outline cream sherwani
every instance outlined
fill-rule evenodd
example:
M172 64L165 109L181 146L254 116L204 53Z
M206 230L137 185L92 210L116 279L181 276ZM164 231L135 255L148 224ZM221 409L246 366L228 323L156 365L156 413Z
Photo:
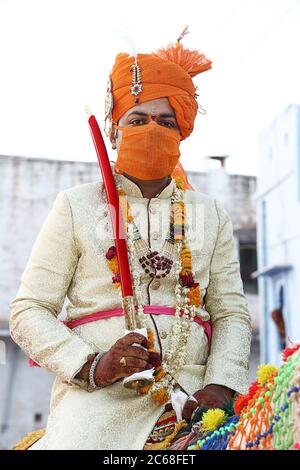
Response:
M149 433L164 408L152 402L148 396L138 397L134 391L124 388L121 382L90 393L71 381L92 352L109 349L117 339L124 335L124 317L114 317L82 325L71 331L57 318L67 297L67 320L76 319L97 311L120 307L120 292L112 284L112 275L106 263L105 253L113 243L102 182L98 181L77 186L59 192L51 210L35 242L26 267L22 275L19 290L10 304L11 312L10 326L12 338L29 356L56 376L52 391L46 434L31 449L142 449ZM209 352L207 338L200 324L193 323L187 349L187 364L175 374L178 382L189 395L211 383L224 385L244 394L248 386L249 354L251 333L250 320L239 271L239 263L236 257L231 222L227 214L217 201L198 192L186 191L185 197L189 235L196 281L200 283L202 298L206 302L201 314L203 320L211 319L213 331L212 344ZM116 175L127 195L141 233L154 250L160 251L169 228L169 211L174 182L170 182L158 196L150 199L144 198L138 186L123 176ZM176 279L173 268L168 276L149 286L149 279L141 268L142 295L145 304L175 306L174 290ZM155 318L163 349L167 348L173 317L156 314Z

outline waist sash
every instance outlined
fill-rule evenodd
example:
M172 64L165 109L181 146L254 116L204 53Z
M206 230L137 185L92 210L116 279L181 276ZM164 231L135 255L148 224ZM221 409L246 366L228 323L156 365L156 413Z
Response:
M100 311L81 317L81 318L63 322L68 328L73 329L81 325L99 320L105 319L113 317L124 316L123 308L119 307L113 309ZM166 306L160 306L152 305L150 306L144 306L144 313L148 314L161 315L175 315L175 308ZM212 329L210 321L204 321L199 317L195 315L194 321L201 326L202 326L207 337L209 348L211 343ZM29 358L29 366L39 366L36 362Z

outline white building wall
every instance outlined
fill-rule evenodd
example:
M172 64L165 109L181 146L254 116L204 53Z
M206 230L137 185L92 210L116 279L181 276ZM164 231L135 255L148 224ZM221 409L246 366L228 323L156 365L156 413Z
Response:
M235 231L242 227L248 228L252 228L256 226L256 213L255 200L254 196L256 191L256 176L234 175L228 174L225 168L210 169L207 173L200 173L188 171L187 174L189 181L193 187L200 191L218 199L230 215Z
M299 312L300 298L300 200L299 196L300 132L300 106L292 105L272 123L270 128L260 135L260 165L258 179L257 208L257 236L259 271L274 266L291 266L291 270L282 271L272 276L262 276L259 283L260 291L262 295L260 308L262 329L262 361L268 361L279 362L280 355L277 331L273 322L270 317L271 311L279 306L278 293L281 284L284 288L284 312L287 334L293 341L300 341L300 316ZM266 212L265 223L263 219L263 204Z
M190 184L198 190L211 196L216 198L228 212L232 221L234 232L237 251L239 254L240 236L239 230L244 230L249 235L252 229L255 237L256 217L256 205L255 201L256 181L256 177L252 176L236 175L229 174L223 166L218 168L212 168L206 173L199 173L188 171L187 174ZM251 316L252 322L252 328L256 335L260 327L259 308L259 300L257 294L248 292L246 288L246 295Z
M0 257L1 261L0 278L0 321L4 322L8 320L8 304L15 295L20 281L20 276L23 271L37 235L51 207L58 192L75 185L100 179L100 171L97 163L73 162L24 158L18 157L0 156Z

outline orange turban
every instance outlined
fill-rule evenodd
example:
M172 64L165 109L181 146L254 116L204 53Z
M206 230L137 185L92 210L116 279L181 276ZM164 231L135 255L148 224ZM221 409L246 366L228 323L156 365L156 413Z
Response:
M171 106L174 110L176 117L183 139L189 136L193 130L194 126L194 121L197 114L198 106L196 98L196 88L193 82L192 77L211 68L211 61L206 58L201 52L184 48L178 39L176 44L170 44L167 48L159 50L150 54L137 54L137 63L140 68L141 76L142 91L138 96L138 102L140 103L160 98L167 97ZM133 75L131 68L135 63L135 58L125 53L121 53L117 55L111 74L113 103L112 116L113 121L117 123L121 116L137 104L136 97L132 94L130 89L132 82Z

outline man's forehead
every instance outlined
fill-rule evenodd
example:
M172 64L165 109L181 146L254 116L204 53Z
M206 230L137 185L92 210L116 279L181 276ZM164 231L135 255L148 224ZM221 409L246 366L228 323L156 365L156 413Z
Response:
M140 112L155 113L155 114L168 112L174 114L172 107L171 107L167 98L161 98L163 99L156 100L152 100L147 102L141 103L128 110L125 114L126 118L129 114L133 114L136 111Z

